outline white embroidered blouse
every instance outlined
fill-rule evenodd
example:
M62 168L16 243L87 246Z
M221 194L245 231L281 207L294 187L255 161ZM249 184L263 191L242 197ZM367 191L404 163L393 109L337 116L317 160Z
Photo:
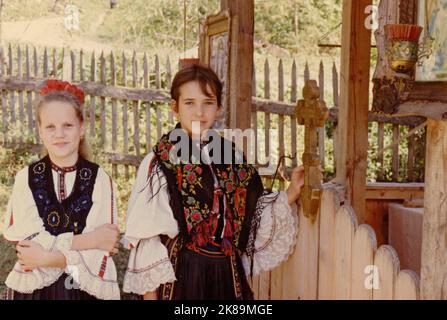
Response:
M149 165L154 155L152 151L143 159L138 170L136 180L129 201L126 222L126 231L123 240L124 246L131 250L128 266L124 278L123 291L142 295L147 292L156 290L161 284L175 281L176 277L168 255L167 249L160 241L160 235L166 235L174 239L179 232L177 222L169 205L169 195L165 177L162 172L158 172L160 179L154 179L152 188L157 191L161 185L160 191L149 201L150 195L147 184ZM273 269L288 258L292 252L296 241L298 228L297 205L289 206L287 195L281 191L278 198L263 208L259 227L256 236L253 269L253 275ZM249 274L250 267L248 258L244 253L242 260L246 274ZM276 193L262 197L258 201L259 206L270 197L275 197Z
M24 167L16 176L11 197L8 204L4 224L3 236L10 241L21 241L33 236L32 240L38 243L45 249L51 251L60 251L66 258L67 266L65 270L57 268L41 268L35 269L31 272L24 272L18 262L8 276L5 283L9 288L22 293L31 293L35 290L46 287L54 283L64 272L71 275L78 284L80 289L100 299L120 299L120 293L117 281L117 274L114 262L107 252L97 249L78 251L71 250L73 233L65 233L55 236L46 231L34 200L32 192L28 184L28 167ZM93 204L88 215L83 233L87 233L106 223L111 223L111 216L117 222L116 189L107 173L99 167L92 196ZM62 180L59 173L52 169L55 191L59 200L64 194L69 195L73 188L76 176L76 171L65 173ZM64 182L64 193L60 189L61 182Z

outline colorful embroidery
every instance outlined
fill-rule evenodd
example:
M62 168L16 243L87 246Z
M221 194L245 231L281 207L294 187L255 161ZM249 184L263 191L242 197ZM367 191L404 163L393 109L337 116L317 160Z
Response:
M93 203L92 199L92 195L97 173L99 167L95 164L80 158L77 167L78 169L72 193L65 199L59 200L56 194L53 181L51 161L47 155L46 157L29 167L29 180L28 182L40 216L43 220L45 229L52 235L57 235L67 232L81 233L85 227L87 217Z
M153 148L158 159L173 176L181 193L184 218L186 222L187 231L193 241L186 245L192 250L197 250L197 247L202 247L209 243L214 243L219 218L219 214L223 214L225 218L225 223L221 248L226 255L231 255L233 246L238 246L239 239L246 213L246 189L256 171L251 165L244 164L230 165L210 165L190 163L186 164L175 164L169 161L169 152L176 146L168 139L169 134L163 136L159 143ZM210 199L204 196L203 174L206 169L208 174L214 174L218 180L218 184L214 191L214 197ZM226 209L220 208L219 201L223 196Z
M161 240L168 250L170 260L175 272L177 269L178 254L183 245L182 241L178 236L172 239L167 236L162 235ZM158 289L158 294L161 300L172 300L174 292L175 286L175 282L168 282L170 283L161 284Z
M48 215L47 220L48 224L52 227L56 227L59 226L60 222L60 217L58 212L53 211Z
M100 270L98 274L98 276L102 279L104 276L107 264L108 257L104 255L100 268Z
M33 171L35 174L40 175L44 173L45 169L45 164L44 162L40 162L34 165L36 166L33 167Z
M90 180L92 176L92 171L90 169L86 168L83 168L81 169L79 174L81 179L84 180Z

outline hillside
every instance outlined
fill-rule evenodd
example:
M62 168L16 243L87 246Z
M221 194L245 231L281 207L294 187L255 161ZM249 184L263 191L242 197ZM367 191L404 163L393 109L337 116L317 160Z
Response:
M70 44L72 48L88 47L92 49L109 51L112 47L117 50L130 49L140 51L150 51L167 49L180 52L197 46L198 42L199 22L207 16L219 11L221 1L215 0L118 0L118 4L114 9L110 8L109 0L4 0L1 12L2 30L1 39L5 42L15 42L62 47ZM290 56L328 56L335 57L339 55L338 49L327 51L318 48L319 41L326 43L340 43L341 0L331 0L310 1L304 0L255 0L255 39L258 49L278 57L284 57L284 53ZM71 4L79 11L79 29L69 31L64 26L64 21L71 16L66 7Z

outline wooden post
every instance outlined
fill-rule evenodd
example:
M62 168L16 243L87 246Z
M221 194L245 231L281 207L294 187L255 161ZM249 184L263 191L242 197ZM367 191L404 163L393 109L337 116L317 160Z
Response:
M421 268L421 299L447 299L447 202L445 201L447 196L447 179L446 175L447 169L447 122L443 121L437 121L428 119L427 140L425 175L426 174L423 226Z
M221 0L221 10L229 10L231 17L238 16L237 30L233 30L237 36L237 40L231 44L237 46L237 53L235 61L230 61L237 73L230 81L230 87L234 88L235 98L235 103L230 105L230 127L244 130L251 127L252 82L253 70L253 52L254 48L253 44L254 24L254 0L235 1Z
M369 98L371 30L365 27L368 16L365 9L372 4L372 0L343 0L343 7L342 52L340 86L340 107L338 133L337 173L336 182L346 185L346 200L354 209L357 214L359 224L363 223L366 210L365 193L368 139L368 114Z

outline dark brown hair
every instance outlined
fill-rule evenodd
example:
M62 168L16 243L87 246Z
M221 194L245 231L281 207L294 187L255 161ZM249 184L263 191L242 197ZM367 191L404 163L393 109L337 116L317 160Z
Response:
M36 111L37 119L40 126L41 122L40 113L40 108L45 104L51 102L56 101L69 103L74 109L77 117L82 124L84 121L83 112L83 104L79 101L80 100L68 91L53 91L39 97L36 104ZM81 137L79 148L79 153L83 158L87 160L91 160L91 151L87 141L85 137ZM48 153L45 148L44 153Z
M213 94L216 96L218 106L221 107L222 103L222 84L215 72L207 66L199 64L194 64L186 67L177 72L172 83L171 90L171 99L175 100L178 105L180 94L180 87L188 82L197 81L200 85L202 92L210 98ZM208 90L207 86L208 84L212 92L210 93Z

